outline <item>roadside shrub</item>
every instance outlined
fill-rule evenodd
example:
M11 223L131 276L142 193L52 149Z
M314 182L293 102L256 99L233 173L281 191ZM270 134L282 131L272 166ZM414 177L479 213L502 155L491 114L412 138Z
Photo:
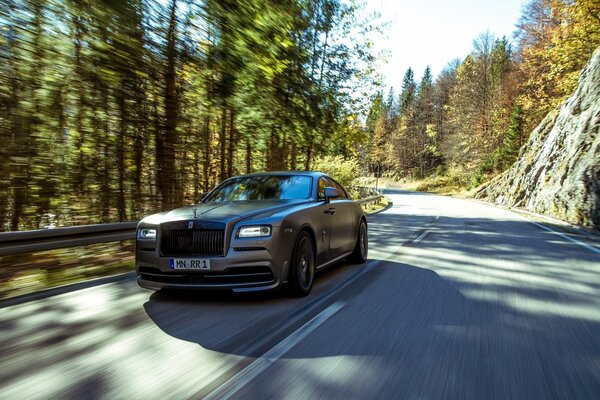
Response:
M346 158L339 156L325 156L316 158L313 163L312 168L313 170L323 172L331 176L344 187L351 186L354 180L360 176L360 166L358 160L351 158Z

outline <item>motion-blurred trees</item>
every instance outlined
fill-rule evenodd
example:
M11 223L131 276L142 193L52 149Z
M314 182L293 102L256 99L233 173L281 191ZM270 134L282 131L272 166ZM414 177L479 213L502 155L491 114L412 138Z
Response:
M206 1L180 0L7 0L0 2L0 153L0 230L36 229L45 226L131 220L151 211L192 203L219 181L234 174L266 169L309 168L314 157L332 152L354 154L357 141L366 140L349 88L368 76L363 67L374 59L364 35L355 34L373 29L357 4L334 0L300 0L255 2L247 0Z

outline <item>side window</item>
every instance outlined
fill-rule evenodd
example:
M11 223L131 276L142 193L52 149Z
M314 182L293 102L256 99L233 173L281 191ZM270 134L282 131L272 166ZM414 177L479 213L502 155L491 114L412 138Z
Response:
M324 194L324 190L327 185L324 178L322 177L320 178L319 178L317 191L318 195L318 199L316 200L324 200L325 198Z
M336 182L335 181L336 185L336 189L337 187L340 193L340 198L347 199L349 199L349 197L344 189Z
M326 186L335 188L339 191L340 197L340 199L348 199L348 197L345 191L337 182L332 179L328 178L326 178L327 182Z

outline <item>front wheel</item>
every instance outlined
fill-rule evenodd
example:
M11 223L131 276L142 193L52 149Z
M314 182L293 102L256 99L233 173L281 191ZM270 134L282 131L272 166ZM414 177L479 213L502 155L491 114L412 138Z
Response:
M359 228L355 247L353 253L349 256L349 260L353 263L363 264L367 260L368 254L368 238L367 227L365 221L361 220Z
M303 297L309 294L313 285L315 270L315 252L311 237L307 232L303 231L297 238L292 256L289 284L289 293L296 297Z

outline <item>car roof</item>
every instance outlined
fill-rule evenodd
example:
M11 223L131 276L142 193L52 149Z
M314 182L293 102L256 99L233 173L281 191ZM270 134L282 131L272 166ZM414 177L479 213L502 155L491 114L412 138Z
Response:
M327 176L325 173L317 171L268 171L264 172L257 172L249 174L241 175L233 177L231 178L235 178L251 176L305 176L318 177L323 176Z

